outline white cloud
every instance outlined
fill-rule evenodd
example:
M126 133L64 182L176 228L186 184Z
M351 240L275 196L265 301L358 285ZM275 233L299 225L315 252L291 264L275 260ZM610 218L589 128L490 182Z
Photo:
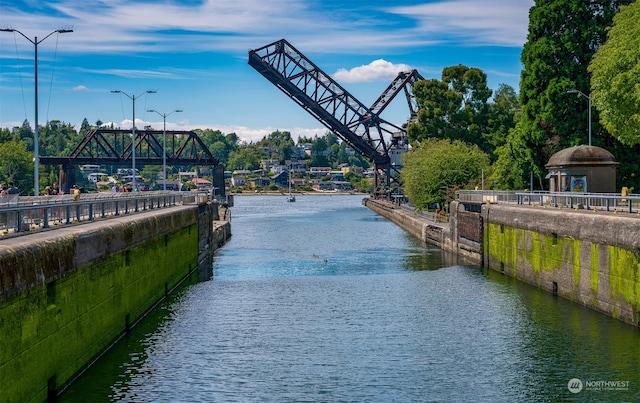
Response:
M393 79L402 71L410 71L411 67L405 64L394 64L383 59L379 59L373 61L367 65L358 66L348 70L344 69L340 69L335 73L333 74L333 78L338 81L350 83L389 80Z
M104 75L109 75L130 78L147 78L170 79L175 79L184 78L184 76L168 71L162 71L159 69L155 70L127 69L86 69L80 68L76 70L85 73Z
M249 143L259 141L270 134L278 130L282 132L286 131L291 133L292 138L295 142L300 137L307 137L312 138L316 136L324 136L329 130L323 127L313 128L302 128L298 127L290 128L275 128L271 127L257 128L253 128L237 125L230 126L220 125L208 125L215 130L219 130L225 134L234 133L243 141ZM202 128L202 126L197 126L197 125L192 128Z
M72 26L76 33L64 35L64 51L88 53L155 52L179 51L187 47L192 51L242 51L283 38L295 38L295 42L306 51L327 51L327 45L335 52L363 53L373 49L386 49L412 48L445 41L456 41L471 45L521 46L525 42L528 23L528 11L534 0L458 0L426 1L416 5L392 7L381 9L374 5L351 4L347 2L336 9L314 7L313 3L296 0L206 0L199 4L159 3L150 6L148 2L120 0L89 2L82 0L69 0L62 2L45 2L46 6L56 11L34 16L32 11L12 9L6 18L30 36L41 31L42 26ZM412 22L396 27L389 23L394 14ZM362 7L373 8L377 13L366 14ZM29 47L27 42L22 44L25 49Z
M178 121L166 121L166 130L185 131L189 131L197 129L207 129L218 130L225 134L235 133L241 140L247 143L257 142L275 131L286 131L290 132L293 139L297 141L298 137L312 137L325 135L329 130L323 127L313 128L303 128L299 127L289 128L279 128L269 127L255 128L239 125L198 124L191 123L189 119L185 119ZM158 130L163 129L163 121L151 121L136 118L136 127L139 128L149 126ZM131 119L124 119L119 122L102 122L107 126L113 123L117 128L127 129L131 129ZM78 125L75 129L80 129Z
M416 5L387 8L388 12L417 20L416 34L421 33L429 36L433 35L458 42L463 39L470 45L522 46L526 40L528 24L528 11L534 4L533 0L452 0L425 3Z
M410 63L426 77L428 73L438 77L442 67L428 57L431 45L448 46L453 54L462 47L483 45L520 47L526 38L529 8L534 5L534 0L409 0L401 2L412 6L394 6L395 2L364 1L352 2L283 0L217 0L153 2L138 0L100 0L93 2L82 0L30 0L3 8L1 17L29 37L46 35L47 30L70 26L76 32L48 38L40 54L43 77L48 77L47 67L53 66L54 52L64 55L64 62L56 70L56 82L62 82L65 89L76 94L57 118L78 121L84 116L68 118L75 114L89 116L99 114L106 120L118 115L117 99L102 100L99 94L139 79L139 89L150 88L166 93L181 79L199 80L200 86L193 90L188 81L177 106L192 111L193 128L209 127L236 134L246 141L256 141L277 129L290 131L295 139L299 135L322 135L327 131L317 122L308 123L309 130L294 128L303 124L296 114L284 121L291 129L276 126L283 120L265 116L251 121L254 128L240 126L228 127L209 124L217 113L226 113L220 120L230 124L246 122L246 108L237 107L243 113L236 117L233 108L216 109L216 102L226 102L226 94L235 90L230 83L244 81L261 83L251 86L252 97L278 97L266 85L246 64L246 51L285 38L315 62L325 59L318 66L328 66L326 72L335 72L334 78L342 83L387 82L409 67L386 60ZM21 97L20 79L30 78L33 47L29 42L6 34L0 36L0 56L7 71L0 76L3 95L10 89ZM17 108L12 112L2 104L2 119L11 123L24 113ZM243 60L246 70L228 70L233 58ZM78 104L84 91L95 94L95 102ZM14 58L17 47L21 66L9 69L8 61ZM202 104L209 104L209 110L200 116L195 114ZM75 74L69 78L57 80L66 68ZM358 85L366 95L370 86ZM157 97L152 106L156 107L162 98ZM75 56L79 63L69 63Z

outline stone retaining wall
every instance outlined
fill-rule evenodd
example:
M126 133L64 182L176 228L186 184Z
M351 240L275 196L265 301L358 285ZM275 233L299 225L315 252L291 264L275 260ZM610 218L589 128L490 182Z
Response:
M542 207L489 204L469 206L459 202L451 202L448 224L432 223L422 217L383 201L365 199L362 203L425 242L435 245L446 251L454 252L480 264L601 312L633 325L640 326L640 216L610 212L561 209L547 209Z
M546 290L604 313L627 323L640 326L640 217L610 213L563 209L547 209L539 207L498 205L483 205L482 214L484 222L484 265Z
M0 400L21 402L53 400L59 391L116 340L124 334L151 308L184 280L211 279L213 251L230 236L230 223L213 221L219 217L210 205L176 207L69 227L3 240L0 244Z

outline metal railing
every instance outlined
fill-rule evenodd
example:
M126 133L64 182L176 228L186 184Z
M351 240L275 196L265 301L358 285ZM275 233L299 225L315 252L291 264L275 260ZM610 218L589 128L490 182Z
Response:
M608 193L546 192L541 191L533 192L485 191L465 190L460 190L456 192L456 199L463 202L529 205L535 206L564 207L575 209L597 210L636 213L640 213L640 195L623 195Z
M407 211L424 218L430 221L437 223L447 223L449 218L447 213L443 211L436 212L424 211L420 210L409 204L400 204L400 206L403 210Z
M14 196L8 196L0 197L0 239L4 236L17 235L45 229L115 217L124 215L187 204L203 204L207 202L210 196L208 192L187 192L153 191L149 192L116 193L108 192L33 197L29 196L22 197Z
M511 191L472 190L458 190L456 193L456 199L463 202L484 203L503 203L516 204L518 203L517 192Z

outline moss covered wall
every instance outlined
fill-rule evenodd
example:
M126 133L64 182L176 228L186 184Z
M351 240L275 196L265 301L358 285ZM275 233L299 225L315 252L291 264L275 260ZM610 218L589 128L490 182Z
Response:
M640 216L599 211L592 211L497 204L482 204L481 220L468 219L462 223L463 216L457 213L465 208L459 201L451 203L450 227L439 228L438 236L429 236L429 229L438 227L424 218L401 209L396 209L391 203L367 199L362 203L384 217L389 219L416 237L449 251L474 259L488 267L516 278L634 325L640 326ZM459 231L458 226L467 225L482 226L482 242L479 251L463 239L463 235L472 231Z
M58 390L68 382L94 358L120 336L151 307L198 266L198 207L189 209L127 217L118 223L114 220L79 226L77 231L69 235L60 235L39 240L24 238L25 246L0 247L0 271L4 279L2 283L4 299L0 299L0 402L44 401L52 391Z
M640 219L633 217L624 217L584 211L565 211L538 209L526 207L498 206L493 205L483 207L484 225L484 265L574 301L595 309L631 324L640 325Z

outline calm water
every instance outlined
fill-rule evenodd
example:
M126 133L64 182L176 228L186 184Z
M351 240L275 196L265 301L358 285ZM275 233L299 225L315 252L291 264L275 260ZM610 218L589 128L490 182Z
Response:
M361 196L298 196L296 203L287 203L285 196L238 197L232 211L232 239L215 257L213 281L186 286L159 307L63 394L61 401L188 402L461 402L640 401L640 332L634 328L491 271L458 263L454 257L421 243L361 205ZM583 382L582 392L572 394L566 385L574 377ZM612 389L595 381L620 381Z

